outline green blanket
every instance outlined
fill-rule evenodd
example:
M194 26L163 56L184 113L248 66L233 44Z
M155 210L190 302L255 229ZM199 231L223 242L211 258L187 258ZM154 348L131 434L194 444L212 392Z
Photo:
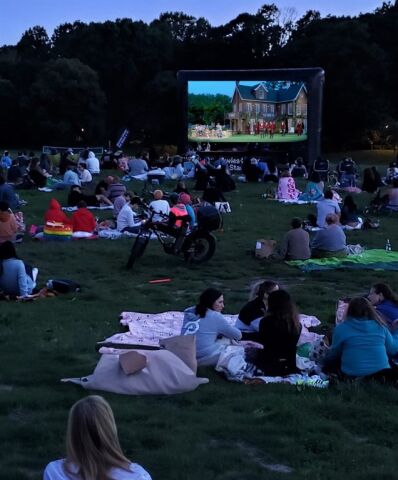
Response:
M372 249L370 250L365 250L362 254L349 256L344 258L333 258L311 259L303 261L299 260L289 261L285 262L289 265L298 267L301 271L308 272L318 270L326 270L342 268L351 269L391 270L398 270L398 252L386 252L385 250L377 249Z

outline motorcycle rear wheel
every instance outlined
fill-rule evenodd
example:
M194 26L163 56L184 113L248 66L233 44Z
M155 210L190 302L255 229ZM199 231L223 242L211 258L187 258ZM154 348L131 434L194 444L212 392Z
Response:
M209 260L214 255L216 246L216 241L213 235L209 233L205 232L198 232L188 239L187 246L184 252L185 259L189 262L195 264L200 264L205 262Z

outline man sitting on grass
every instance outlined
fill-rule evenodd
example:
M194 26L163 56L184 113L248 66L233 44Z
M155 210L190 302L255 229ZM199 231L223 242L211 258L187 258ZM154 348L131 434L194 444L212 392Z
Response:
M326 216L329 214L335 214L339 217L341 211L337 201L333 199L333 194L332 190L326 190L324 193L324 199L317 203L317 225L322 228L326 226L325 223Z
M347 257L346 238L345 234L339 224L339 217L335 214L328 214L326 217L326 228L318 231L315 236L312 242L312 258L339 257Z
M300 218L292 218L291 225L292 229L287 232L284 237L280 251L280 254L283 259L290 260L305 260L311 258L311 251L310 246L309 235L307 231L302 228L303 223Z

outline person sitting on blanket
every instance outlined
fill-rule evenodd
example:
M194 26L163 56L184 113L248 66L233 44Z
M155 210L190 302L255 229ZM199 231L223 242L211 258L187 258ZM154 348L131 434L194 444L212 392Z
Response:
M97 223L95 218L91 211L87 209L87 204L83 200L78 203L78 210L72 214L72 219L73 235L71 236L78 237L89 237L93 235L97 227Z
M226 345L218 341L220 338L224 337L230 341L238 341L241 337L241 331L230 325L226 320L221 313L224 307L224 298L222 292L212 288L208 288L200 295L198 305L187 308L184 312L184 316L181 335L196 335L196 355L199 366L215 366L221 353Z
M9 206L8 202L4 201L0 201L0 244L9 241L15 242L17 239L18 226L17 221Z
M289 170L284 170L281 175L278 185L277 194L277 198L280 200L297 200L300 194L300 191L296 189L295 181L291 176Z
M112 202L103 194L87 195L82 193L80 185L73 185L70 190L68 197L68 206L77 206L80 201L85 201L88 206L98 207L102 204L113 206Z
M66 224L71 224L71 220L64 212L59 202L53 197L49 202L49 207L44 215L44 223L51 222L61 223Z
M398 324L398 295L394 293L390 286L386 284L382 283L377 283L372 286L368 295L369 300L375 308L377 312L386 322L390 329L396 331Z
M280 256L286 260L305 260L311 257L310 241L308 232L303 229L303 221L299 218L292 218L291 225L292 229L287 232L284 237L280 250Z
M261 320L259 326L259 339L264 348L256 352L256 356L254 362L258 369L257 374L268 376L284 376L301 372L296 365L296 350L302 327L299 320L298 310L289 293L284 290L279 289L270 293L268 299L268 310L265 316Z
M329 213L326 217L326 221L327 227L316 232L311 244L312 252L312 258L339 257L343 257L347 256L346 236L339 224L339 217L335 214Z
M154 200L150 202L149 207L154 212L153 219L154 222L161 222L165 221L165 216L168 216L170 212L170 207L168 201L163 199L163 191L158 189L153 192Z
M33 269L18 258L13 242L7 241L0 245L0 291L7 295L10 295L20 297L25 297L31 294L36 284L36 280L38 269L33 267Z
M279 285L275 282L271 280L264 280L266 281L256 282L252 289L249 300L242 308L239 313L239 315L235 325L242 333L242 339L245 340L258 341L259 323L266 313L268 304L268 298L270 293L279 289Z
M323 199L324 182L322 181L319 172L313 171L306 186L305 192L300 195L298 199L301 201L317 201Z
M344 321L336 326L333 335L331 348L328 352L324 361L324 371L330 373L341 373L348 378L361 378L379 380L383 382L390 381L396 384L398 380L398 375L396 369L390 367L389 358L398 352L398 344L368 299L361 297L355 297L350 300Z
M126 204L122 208L119 213L117 219L117 230L123 233L137 233L140 229L142 223L139 219L136 212L137 208L141 201L139 197L134 197L130 199L126 198Z
M151 480L149 473L142 467L126 458L120 446L114 416L110 406L102 396L90 395L74 403L69 413L66 441L66 458L53 461L46 466L42 480L63 480L104 479L125 480Z
M343 206L341 210L341 221L342 225L345 225L349 227L356 228L360 226L362 222L358 214L358 208L353 199L352 195L347 195L344 200Z
M333 191L329 189L324 192L324 199L318 202L316 206L317 208L317 226L323 229L326 225L326 216L330 213L336 214L336 215L340 216L340 208L337 202L333 197Z

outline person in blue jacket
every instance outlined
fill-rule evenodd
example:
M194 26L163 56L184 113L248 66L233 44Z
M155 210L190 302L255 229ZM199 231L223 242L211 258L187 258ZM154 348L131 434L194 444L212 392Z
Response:
M229 340L240 340L241 336L240 330L230 325L221 313L224 307L224 298L222 293L216 289L212 288L208 288L199 296L199 303L195 306L187 308L184 312L184 316L182 330L182 335L196 335L196 355L199 366L215 366L221 353L225 347L225 343L217 341L223 337Z
M372 286L368 295L369 300L378 312L386 322L390 329L395 331L398 326L398 295L395 294L388 284L381 283L377 283Z
M341 362L341 372L348 378L364 377L379 380L383 382L390 381L396 383L398 379L397 369L391 368L389 357L396 355L398 351L398 342L393 337L369 300L363 297L354 297L349 303L345 321L336 326L333 336L332 344L325 360L325 367Z

